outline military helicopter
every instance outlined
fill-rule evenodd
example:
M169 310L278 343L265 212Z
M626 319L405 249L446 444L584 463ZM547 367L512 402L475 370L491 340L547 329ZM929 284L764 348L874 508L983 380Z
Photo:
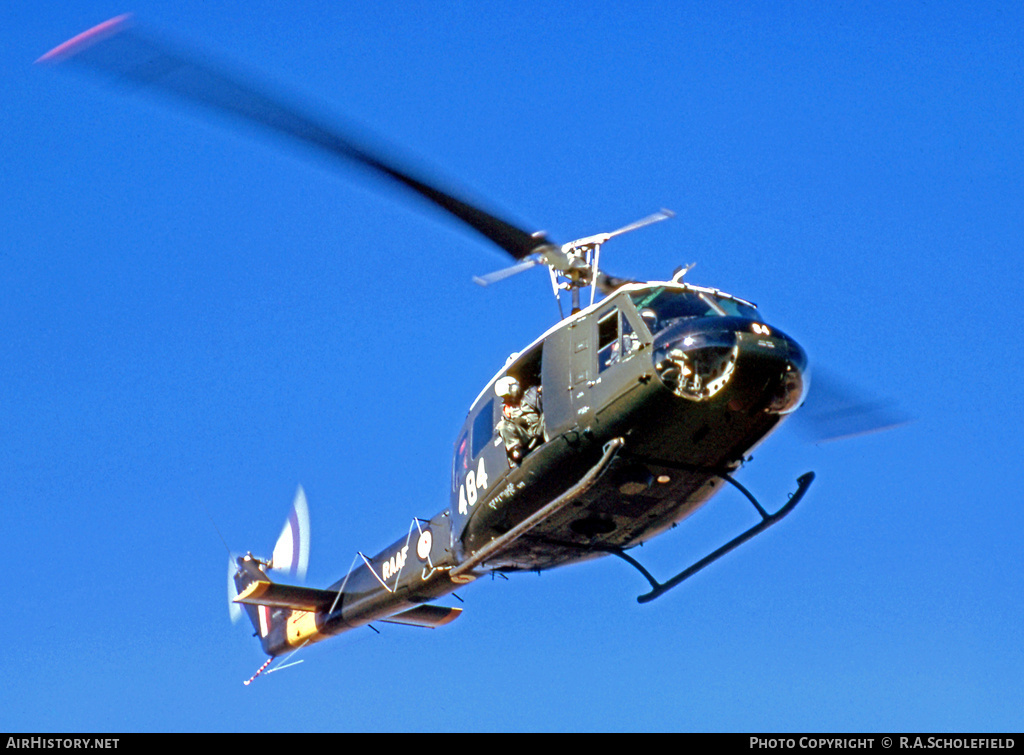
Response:
M90 29L44 55L39 62L69 61L252 122L401 185L480 233L513 258L513 265L475 280L485 286L535 266L546 266L562 318L497 370L472 403L455 442L448 507L428 520L415 519L404 536L371 557L359 553L351 571L322 590L275 581L272 570L302 575L308 559L308 507L301 487L271 560L247 554L230 561L232 605L244 607L269 658L253 678L279 656L375 621L434 627L453 621L462 610L432 603L485 574L544 570L613 554L636 568L651 585L638 601L651 601L788 515L807 492L815 474L803 474L786 504L771 514L733 476L754 449L802 404L809 388L807 355L796 341L765 321L753 303L718 290L687 283L683 267L665 281L637 281L611 276L600 268L600 249L613 238L671 217L665 210L616 230L557 245L543 233L530 233L430 183L357 143L341 130L140 30L124 15ZM703 506L728 484L739 490L756 509L760 522L666 581L657 580L629 553L632 548L671 528Z

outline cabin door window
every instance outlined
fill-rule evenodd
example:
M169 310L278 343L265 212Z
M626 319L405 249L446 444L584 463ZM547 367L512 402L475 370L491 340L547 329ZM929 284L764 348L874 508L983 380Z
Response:
M620 362L632 354L639 344L639 340L629 322L617 308L599 316L598 327L598 366L599 372L603 372L610 367Z

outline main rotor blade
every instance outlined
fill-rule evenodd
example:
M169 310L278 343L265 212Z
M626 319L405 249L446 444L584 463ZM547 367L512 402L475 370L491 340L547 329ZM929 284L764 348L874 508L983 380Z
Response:
M518 260L552 245L545 237L529 233L455 196L417 178L357 144L338 130L299 108L288 104L258 87L200 60L197 54L179 50L137 31L126 14L107 21L71 39L42 56L37 62L54 63L69 60L131 82L252 122L321 150L331 156L351 161L398 182L470 226Z
M513 265L481 276L474 276L472 281L479 285L485 287L532 268L543 261L537 256L528 258Z
M670 210L664 209L647 216L628 225L611 232L606 235L610 238L641 228L654 223L673 218L676 214Z
M799 429L811 442L822 443L893 429L910 422L914 419L892 401L881 400L849 385L831 372L819 367L814 369L807 398L802 408L794 415Z

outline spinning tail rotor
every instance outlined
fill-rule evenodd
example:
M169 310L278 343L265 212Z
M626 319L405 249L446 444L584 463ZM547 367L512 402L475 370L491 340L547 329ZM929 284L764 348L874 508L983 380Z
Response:
M234 624L242 615L243 607L236 600L240 593L255 579L270 581L269 571L285 575L290 580L304 580L308 566L310 542L310 527L308 505L304 490L301 485L297 489L289 514L269 560L263 560L248 553L244 556L231 556L228 565L228 593L229 615ZM255 608L246 605L256 630L260 630L260 619Z
M300 484L297 490L289 516L275 545L270 564L270 568L287 574L292 579L304 580L308 566L310 529L308 505L304 491Z

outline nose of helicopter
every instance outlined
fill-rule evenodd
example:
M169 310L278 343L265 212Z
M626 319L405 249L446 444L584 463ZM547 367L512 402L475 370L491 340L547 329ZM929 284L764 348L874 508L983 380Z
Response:
M801 405L809 386L806 352L791 337L762 323L734 318L721 318L716 322L693 322L660 334L654 345L655 367L663 383L679 396L694 401L724 401L733 410L758 411L782 415L790 413Z

